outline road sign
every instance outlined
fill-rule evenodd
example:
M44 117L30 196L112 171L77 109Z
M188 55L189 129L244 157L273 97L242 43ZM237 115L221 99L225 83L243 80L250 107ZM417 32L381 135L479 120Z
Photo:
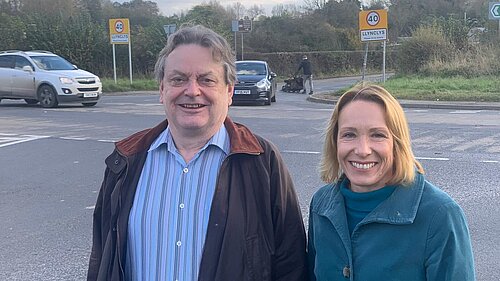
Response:
M489 5L489 19L500 20L500 2L490 2Z
M109 22L110 40L111 44L129 44L130 40L130 34L129 19L127 18L123 18L119 19L110 19Z
M238 21L238 31L241 32L250 32L252 29L252 20L248 19L242 19Z
M172 34L176 31L176 24L170 24L168 25L164 25L163 27L165 32L167 36L167 37Z
M359 16L359 23L360 35L361 41L376 41L387 40L387 31L388 27L387 20L387 10L370 10L366 11L360 11Z

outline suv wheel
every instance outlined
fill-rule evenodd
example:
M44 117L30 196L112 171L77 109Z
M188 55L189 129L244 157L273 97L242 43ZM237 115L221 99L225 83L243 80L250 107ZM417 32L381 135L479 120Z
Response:
M57 97L56 93L53 88L47 85L44 85L39 88L38 93L39 100L42 107L47 108L57 107L58 104Z
M24 99L26 103L30 105L37 104L39 101L35 99Z

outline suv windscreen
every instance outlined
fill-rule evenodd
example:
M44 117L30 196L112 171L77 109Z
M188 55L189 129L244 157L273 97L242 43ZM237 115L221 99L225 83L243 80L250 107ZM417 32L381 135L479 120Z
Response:
M237 63L236 65L237 71L237 75L266 75L266 68L264 64L256 63Z
M40 68L46 70L75 70L76 68L70 63L64 59L58 56L30 56L37 65Z

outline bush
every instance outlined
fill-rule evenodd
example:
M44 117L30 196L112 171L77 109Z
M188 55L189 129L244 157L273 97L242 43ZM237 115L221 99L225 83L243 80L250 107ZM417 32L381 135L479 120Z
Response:
M430 25L428 26L422 26L417 28L410 39L404 42L403 43L399 51L397 65L397 70L404 74L414 74L419 73L422 67L432 60L445 60L451 56L450 50L453 49L451 44L444 34L441 28L436 25Z
M452 54L449 59L445 60L441 59L434 59L422 67L422 74L428 76L448 77L459 76L469 78L484 76L496 76L500 75L500 48L493 46L478 46L462 51L458 51Z

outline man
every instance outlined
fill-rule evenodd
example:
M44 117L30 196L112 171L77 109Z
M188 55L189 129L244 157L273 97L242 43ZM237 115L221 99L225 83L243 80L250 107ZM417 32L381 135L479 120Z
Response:
M166 120L155 127L137 133L117 143L114 151L106 160L107 167L94 212L93 246L89 264L88 280L223 280L306 280L305 232L297 199L290 176L276 147L268 141L254 134L245 126L233 122L228 116L228 108L231 103L236 75L234 56L227 41L211 30L201 26L182 28L168 38L167 46L160 52L154 72L160 85L160 101L165 108Z
M308 81L309 85L309 95L312 95L313 93L312 71L312 69L311 62L308 60L307 55L303 55L302 60L297 71L298 74L302 68L303 74L303 87L304 87L302 92L304 95L307 91L306 90L306 81Z

